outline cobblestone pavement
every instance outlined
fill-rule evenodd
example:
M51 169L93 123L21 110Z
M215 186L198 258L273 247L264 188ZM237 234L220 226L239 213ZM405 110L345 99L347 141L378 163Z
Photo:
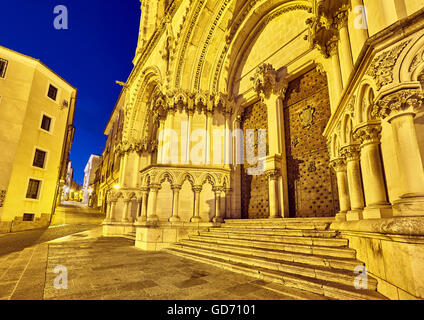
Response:
M182 258L163 252L145 252L134 247L132 240L121 238L105 238L101 236L101 228L94 230L80 233L25 249L0 258L0 299L92 300L210 300L293 300L292 295L286 295L272 290L272 284L246 276L231 272L209 265ZM55 267L65 266L68 274L68 289L57 290L54 283L64 284L63 280L58 282L57 277L64 275L63 270L55 274Z

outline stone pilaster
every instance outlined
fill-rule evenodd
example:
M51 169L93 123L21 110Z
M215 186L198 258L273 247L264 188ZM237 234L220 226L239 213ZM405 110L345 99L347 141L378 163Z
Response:
M278 205L278 198L277 194L278 194L277 188L278 184L277 184L280 174L279 170L273 169L275 170L269 170L264 173L268 176L269 184L269 208L270 212L269 216L271 219L280 217L279 216Z
M160 189L160 185L152 184L154 185L150 185L150 189L148 198L149 198L148 202L147 217L147 221L150 222L157 222L159 219L156 213L157 203L157 196L158 192Z
M213 190L215 194L215 216L213 220L215 222L217 222L222 223L224 220L222 215L221 206L221 194L224 190L223 191L223 187L214 187Z

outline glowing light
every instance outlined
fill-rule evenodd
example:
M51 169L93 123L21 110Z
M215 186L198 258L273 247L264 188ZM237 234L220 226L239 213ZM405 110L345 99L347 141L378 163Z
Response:
M114 190L115 189L117 190L121 188L119 184L117 184L114 186Z

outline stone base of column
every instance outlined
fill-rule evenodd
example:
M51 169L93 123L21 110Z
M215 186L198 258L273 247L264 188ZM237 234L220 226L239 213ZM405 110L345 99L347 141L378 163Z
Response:
M219 223L223 223L224 221L225 220L221 217L215 217L214 219L213 217L213 222Z
M200 217L195 216L197 217L192 217L190 221L193 222L201 222L202 220L202 218Z
M366 207L363 212L363 219L375 219L388 218L393 217L393 211L391 206L383 206L381 207Z
M338 213L337 213L335 217L335 221L340 222L346 221L346 212L340 212Z
M405 198L398 200L393 203L393 206L394 216L424 216L424 197L414 197L410 198Z
M181 220L179 216L172 216L171 218L170 216L169 222L179 222Z
M356 221L364 219L362 210L350 210L346 215L346 221Z
M136 222L143 222L147 221L147 217L143 216L139 216L141 217L138 217Z
M159 217L156 215L151 215L153 216L148 216L147 218L147 222L155 222L159 221Z

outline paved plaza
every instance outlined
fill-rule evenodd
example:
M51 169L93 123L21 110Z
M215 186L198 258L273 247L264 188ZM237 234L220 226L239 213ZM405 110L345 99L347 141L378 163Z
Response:
M209 300L290 300L302 298L308 298L308 294L229 271L182 258L163 252L146 252L134 247L132 240L123 238L106 238L101 235L101 227L97 226L91 230L77 233L43 243L36 244L23 250L0 256L0 298L4 300L26 299L65 300ZM63 282L64 269L67 273L67 283ZM2 236L0 242L8 237ZM68 289L59 289L65 285Z

